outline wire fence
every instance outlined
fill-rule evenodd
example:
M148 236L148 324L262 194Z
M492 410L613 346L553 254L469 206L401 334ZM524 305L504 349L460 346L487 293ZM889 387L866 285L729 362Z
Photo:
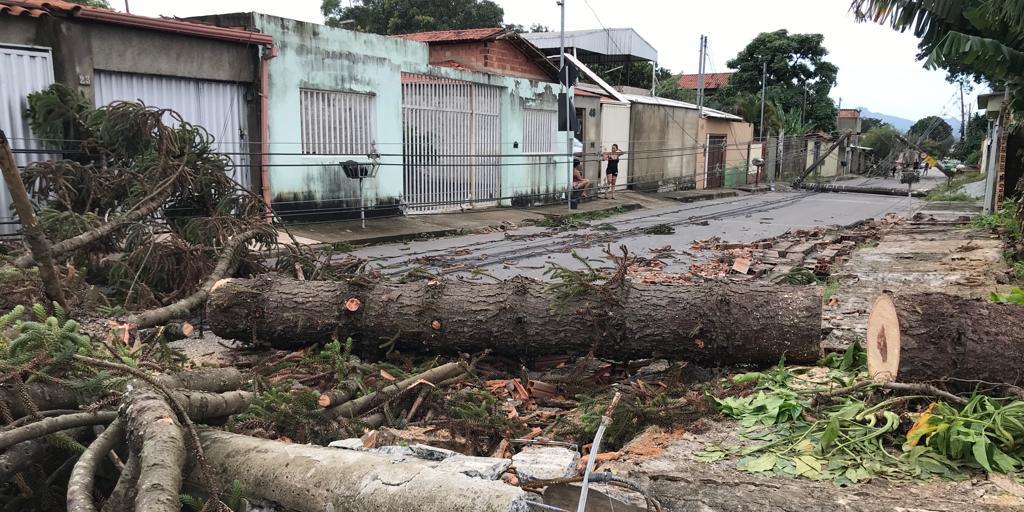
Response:
M405 192L402 182L406 154L394 153L381 154L380 171L376 179L382 186L364 198L357 192L356 180L351 180L351 186L332 191L311 189L306 196L277 197L270 203L276 221L299 224L330 222L359 216L362 210L370 219L406 215L412 209L442 209L448 211L471 209L482 203L531 208L541 205L567 202L571 186L569 173L570 155L557 153L529 154L499 152L492 161L473 165L518 171L517 179L503 182L497 197L478 198L470 197L441 201ZM780 146L775 139L706 145L651 147L635 152L626 152L621 158L630 167L627 175L616 183L616 190L680 190L715 186L728 188L767 182L771 172L778 180L802 170L809 156L808 137L789 137ZM271 176L283 179L312 170L343 173L340 162L329 162L330 157L347 158L351 155L331 154L309 155L286 151L227 153L229 172L242 169L255 176L264 169L259 158L234 158L238 156L270 156L270 164L265 166ZM84 153L69 148L79 141L18 139L12 150L30 162L74 158ZM0 233L16 236L19 223L13 212L0 212ZM604 164L600 164L598 176L586 176L591 180L590 193L601 194L609 190ZM585 152L572 157L584 164L604 161L601 152ZM757 157L778 165L759 169L750 163ZM261 183L248 192L262 196ZM542 176L549 178L541 188L534 183ZM188 213L183 209L167 208L165 213ZM675 167L663 165L666 161L688 163ZM774 160L768 155L782 147ZM381 193L380 190L402 191L398 193ZM42 147L33 142L46 143Z

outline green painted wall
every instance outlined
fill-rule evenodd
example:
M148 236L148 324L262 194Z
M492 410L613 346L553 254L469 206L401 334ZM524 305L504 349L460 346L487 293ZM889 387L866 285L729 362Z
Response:
M522 154L523 108L557 108L557 85L525 79L483 74L428 66L428 45L408 40L355 32L261 14L253 14L253 27L272 36L279 55L270 61L269 133L272 150L270 176L271 196L278 210L284 212L320 214L358 207L358 182L344 177L338 168L321 165L335 163L348 157L301 155L300 88L367 93L376 96L376 139L378 151L383 155L377 178L364 183L366 204L383 209L397 205L403 193L402 148L402 109L401 72L419 73L501 87L502 145L502 196L520 196L532 194L558 194L565 188L567 173L563 157L541 156L518 157ZM565 142L556 146L556 152L564 153Z

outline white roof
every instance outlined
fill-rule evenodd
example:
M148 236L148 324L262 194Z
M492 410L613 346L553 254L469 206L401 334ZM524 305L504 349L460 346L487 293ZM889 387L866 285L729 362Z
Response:
M624 94L625 99L631 102L636 103L649 104L677 108L682 108L696 110L700 110L697 105L690 103L661 97L630 94ZM743 118L738 116L717 110L705 107L703 111L705 117L710 117L730 120L735 121L743 121Z
M565 31L565 47L574 48L602 56L613 57L630 57L650 61L657 61L657 50L632 28L613 28L570 31ZM542 32L540 33L526 33L521 36L539 48L549 50L561 48L561 32Z

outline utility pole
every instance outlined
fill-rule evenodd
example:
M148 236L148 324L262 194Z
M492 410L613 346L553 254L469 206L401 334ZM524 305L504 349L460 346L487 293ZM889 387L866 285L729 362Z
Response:
M558 0L557 3L560 7L560 58L559 81L562 82L562 88L565 100L565 127L567 134L567 165L568 169L567 178L567 189L566 196L568 208L572 209L573 179L573 146L572 142L573 136L571 129L569 109L569 101L568 74L566 69L565 46L565 0Z
M707 39L706 35L701 35L699 45L698 83L697 102L698 100L698 137L701 132L700 128L703 124L704 86L704 76L706 55ZM708 135L704 133L704 137L698 143L701 147L705 169L707 168L707 148L705 144ZM694 180L700 171L698 167L698 159L694 158L694 163L695 167L694 172Z
M960 138L960 142L963 143L965 138L966 116L965 112L964 93L964 80L965 80L962 76L959 81L960 91L961 115Z
M652 60L652 74L651 95L652 97L656 96L657 76L657 62Z
M699 114L698 119L703 119L704 92L704 78L707 42L707 38L704 34L700 36L699 51L698 80L698 106Z
M764 139L764 124L765 102L766 80L766 69L767 63L763 61L762 86L761 96L760 117L759 134L759 138L763 143Z

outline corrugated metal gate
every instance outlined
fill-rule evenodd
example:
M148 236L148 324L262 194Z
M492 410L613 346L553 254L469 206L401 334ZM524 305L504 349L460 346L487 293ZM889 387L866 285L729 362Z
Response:
M403 147L404 195L410 214L462 209L468 205L496 204L501 191L501 158L500 88L420 75L403 74Z
M50 49L0 47L0 126L4 131L14 149L32 151L28 153L16 152L14 156L16 164L23 167L30 161L53 159L57 157L34 152L44 148L43 141L35 140L24 117L28 94L49 87L54 81L54 74ZM0 236L16 234L20 227L13 211L6 185L0 179Z
M230 171L232 178L245 187L252 189L248 154L246 86L234 83L105 71L97 71L95 77L95 100L98 107L117 101L140 101L150 106L174 110L190 123L204 127L215 139L214 150L228 155L235 164ZM171 119L165 117L164 122L171 123Z

